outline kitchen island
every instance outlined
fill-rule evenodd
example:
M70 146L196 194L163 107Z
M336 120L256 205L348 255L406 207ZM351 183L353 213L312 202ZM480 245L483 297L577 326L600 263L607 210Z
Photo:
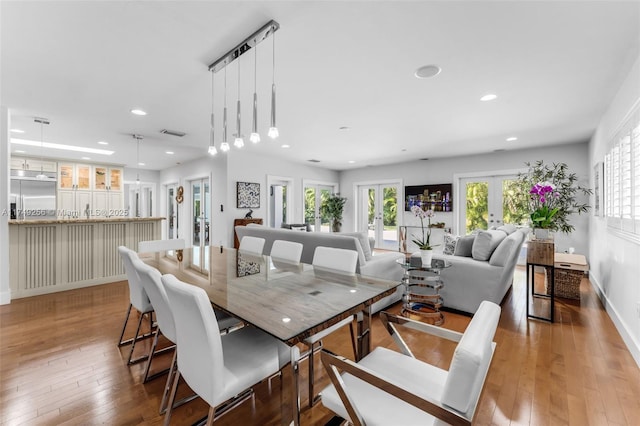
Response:
M158 217L139 218L120 217L110 218L31 220L9 220L9 234L10 253L9 257L11 298L13 299L107 283L126 279L124 269L117 248L122 245L137 251L138 241L161 239L161 221L166 218Z

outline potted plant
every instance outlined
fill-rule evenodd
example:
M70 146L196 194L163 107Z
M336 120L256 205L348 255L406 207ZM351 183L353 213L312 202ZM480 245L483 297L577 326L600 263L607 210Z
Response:
M342 223L343 214L344 206L347 200L347 197L341 197L339 193L335 193L330 195L325 201L322 205L322 215L329 219L331 223L331 227L333 232L340 232Z
M518 174L517 182L521 189L522 196L518 203L522 209L530 212L530 224L536 234L540 229L545 233L552 231L560 231L564 233L569 233L574 230L574 226L569 223L569 216L575 213L579 214L588 212L590 206L577 200L577 195L587 196L593 193L590 189L577 185L577 175L568 171L568 166L564 163L554 163L551 167L540 160L532 164L527 162L528 172Z

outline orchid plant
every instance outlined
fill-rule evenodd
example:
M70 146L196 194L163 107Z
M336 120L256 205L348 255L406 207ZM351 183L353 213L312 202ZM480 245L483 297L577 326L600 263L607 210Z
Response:
M530 215L531 220L534 228L551 229L554 225L554 218L559 210L558 202L560 195L555 189L556 189L555 185L547 181L543 182L539 182L532 186L529 192L531 197L531 206L533 210Z
M422 239L414 238L412 241L422 250L431 250L438 245L430 245L431 227L431 220L435 215L434 211L430 209L428 210L423 210L419 205L415 205L411 207L411 211L414 215L420 219L422 232ZM428 223L426 233L425 230L424 223L424 219L427 219Z

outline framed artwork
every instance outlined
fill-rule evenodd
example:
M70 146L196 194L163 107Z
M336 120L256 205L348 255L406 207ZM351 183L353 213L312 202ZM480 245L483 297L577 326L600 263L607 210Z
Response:
M237 208L260 208L260 183L237 182Z
M414 205L420 206L425 210L430 209L437 212L452 212L453 204L452 184L438 184L434 185L405 186L405 211L410 211Z
M604 171L603 162L598 162L594 167L594 207L593 211L595 216L604 216L604 204L603 179Z

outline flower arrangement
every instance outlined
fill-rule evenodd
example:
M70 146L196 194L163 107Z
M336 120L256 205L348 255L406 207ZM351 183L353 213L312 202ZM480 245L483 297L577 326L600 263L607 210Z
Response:
M517 183L521 190L521 197L514 201L515 208L529 212L532 227L546 229L568 233L574 230L574 226L569 223L570 216L575 213L579 214L588 212L590 206L578 200L579 195L586 197L592 194L591 190L577 184L578 179L575 173L570 173L566 163L554 163L550 166L540 160L532 164L526 163L528 172L518 174Z
M421 225L422 231L422 239L416 238L412 240L421 250L432 250L436 245L430 245L431 227L431 220L435 215L434 211L430 209L428 210L423 210L419 205L415 205L411 207L411 211L416 217L420 218ZM426 234L425 232L424 219L426 218L428 222Z

